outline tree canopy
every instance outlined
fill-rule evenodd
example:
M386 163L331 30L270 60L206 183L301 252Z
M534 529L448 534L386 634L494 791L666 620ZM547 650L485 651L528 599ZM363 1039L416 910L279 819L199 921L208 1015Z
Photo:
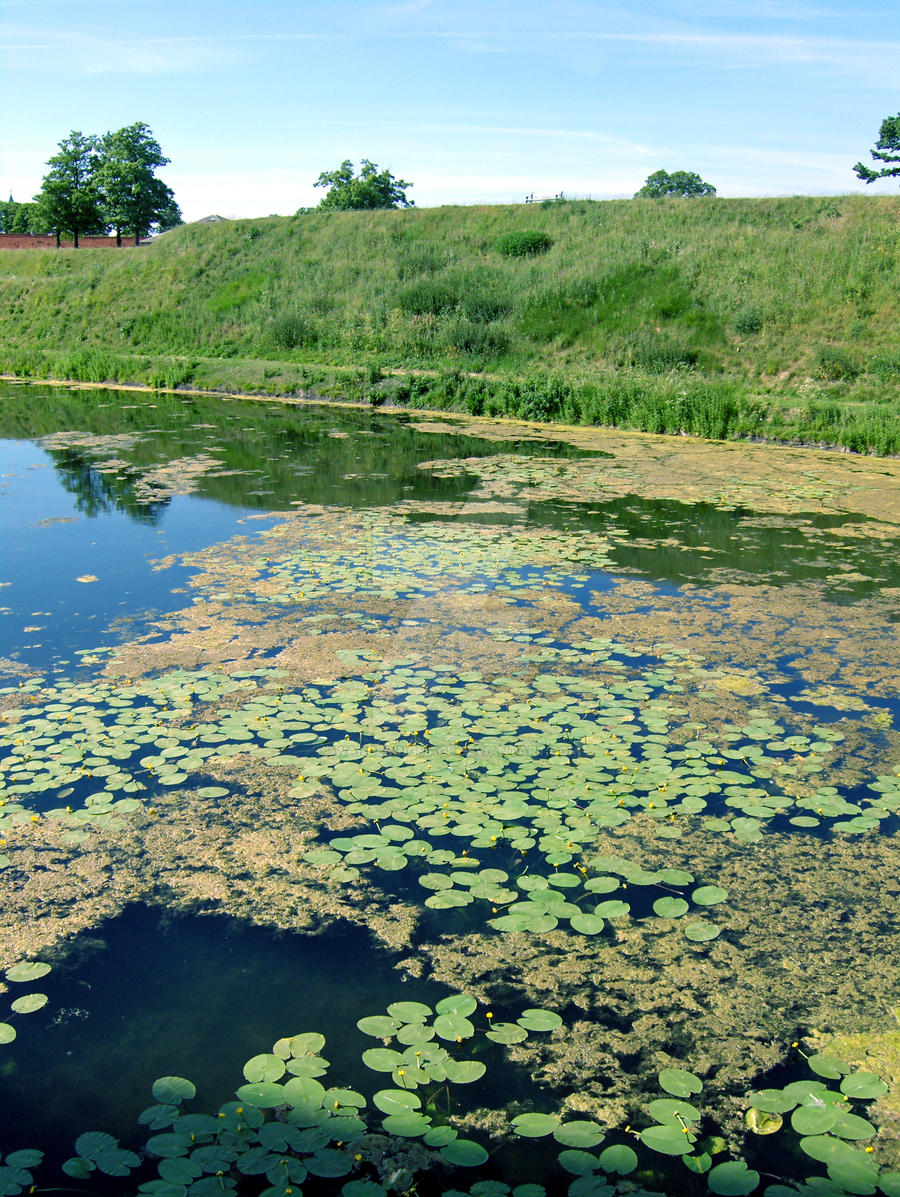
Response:
M11 198L7 201L0 202L0 233L9 234L39 234L46 233L48 227L39 212L37 204L17 202Z
M174 201L172 190L154 174L156 169L169 163L157 141L144 123L137 123L103 135L99 145L99 163L96 179L100 193L102 211L108 225L115 229L119 242L123 231L133 235L136 244L147 234Z
M123 232L131 234L137 243L152 229L164 230L181 223L181 214L171 189L155 175L156 168L169 163L149 128L140 121L132 125L100 136L73 131L59 143L58 152L48 160L49 171L44 177L41 191L35 198L37 222L60 235L70 233L77 248L80 235L102 233L114 227L119 241Z
M900 176L900 114L883 119L876 145L870 152L873 159L888 164L876 171L859 161L853 168L857 176L868 184L879 178Z
M63 232L71 233L77 249L80 235L105 232L107 225L101 212L101 200L96 180L99 152L98 138L93 135L85 135L79 131L74 131L60 141L57 153L48 160L49 172L43 177L41 193L35 197L41 217L58 236Z
M359 210L386 209L413 206L413 201L406 199L405 191L414 184L396 178L386 169L379 171L378 165L363 158L359 175L354 175L352 161L346 160L335 170L322 172L314 186L329 188L318 207L327 210Z
M678 171L670 173L664 170L658 170L649 176L640 190L636 193L635 198L658 198L672 196L691 198L702 196L714 196L717 188L704 181L696 172Z

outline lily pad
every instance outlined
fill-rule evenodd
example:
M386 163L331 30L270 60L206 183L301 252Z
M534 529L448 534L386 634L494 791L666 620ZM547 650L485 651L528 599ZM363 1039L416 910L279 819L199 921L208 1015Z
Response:
M559 1117L552 1115L534 1112L519 1115L512 1119L512 1126L518 1135L529 1138L538 1138L553 1134L559 1125Z

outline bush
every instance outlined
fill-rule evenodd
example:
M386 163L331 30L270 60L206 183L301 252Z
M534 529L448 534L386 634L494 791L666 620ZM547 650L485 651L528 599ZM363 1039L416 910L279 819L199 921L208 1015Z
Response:
M698 355L696 351L681 344L664 335L656 334L638 333L630 341L630 364L649 373L662 374L675 370L692 368L696 363Z
M545 252L551 248L553 241L549 235L543 232L528 230L517 230L505 234L498 239L495 246L498 252L505 256L517 257L538 255Z
M750 335L758 333L763 328L764 318L761 309L755 305L749 304L738 310L734 317L733 324L735 331L740 335Z
M492 328L460 318L452 322L446 330L445 339L447 345L458 352L471 356L490 358L499 356L506 352L509 344L509 337L501 330Z
M509 304L505 299L485 293L475 293L464 297L462 301L462 309L467 319L474 322L489 323L505 315L509 310Z
M316 329L312 322L303 314L295 312L284 312L277 316L271 323L269 327L269 339L275 348L288 350L305 346L314 346L318 339Z
M851 381L859 375L859 368L850 356L843 350L834 346L820 346L817 351L816 358L816 373L819 378L828 381Z
M423 279L410 284L402 289L397 298L398 306L406 312L417 315L431 314L435 316L456 307L457 295L454 289L445 282L428 279Z

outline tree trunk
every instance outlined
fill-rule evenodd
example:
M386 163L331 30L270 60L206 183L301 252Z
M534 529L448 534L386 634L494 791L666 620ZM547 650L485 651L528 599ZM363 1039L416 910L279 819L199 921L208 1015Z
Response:
M74 248L77 249L79 248L79 233L77 229L74 229L73 232L74 244Z
M120 225L116 225L116 243L117 247L121 247L122 243L122 230Z

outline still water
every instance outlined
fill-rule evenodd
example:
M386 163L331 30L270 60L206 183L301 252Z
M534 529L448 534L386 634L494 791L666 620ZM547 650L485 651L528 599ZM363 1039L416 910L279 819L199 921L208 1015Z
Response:
M569 1193L750 1191L818 1175L837 1192L891 1191L896 1150L878 1128L890 1116L892 1001L898 986L897 832L900 791L897 680L899 470L823 453L727 447L349 409L7 385L0 392L0 711L2 963L10 972L0 1065L1 1150L40 1149L43 1184L64 1169L83 1191L182 1193L390 1192ZM743 1117L759 1090L817 1081L804 1060L823 1053L874 1079L851 1086L855 1122L821 1119L822 1159L800 1144L808 1114L755 1134ZM788 1110L819 1101L815 1090L767 1101ZM158 1086L159 1077L190 1078L190 1097ZM257 1110L248 1129L232 1109L241 1101Z

